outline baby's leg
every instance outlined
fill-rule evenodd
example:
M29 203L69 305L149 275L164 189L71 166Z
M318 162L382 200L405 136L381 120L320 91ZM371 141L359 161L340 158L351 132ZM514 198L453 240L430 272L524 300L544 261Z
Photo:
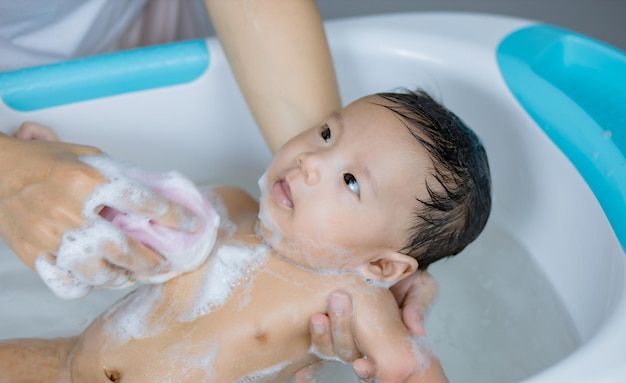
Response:
M45 339L18 339L0 340L0 383L10 382L15 383L28 382L32 383L47 382L71 382L69 373L68 360L77 338L71 338Z

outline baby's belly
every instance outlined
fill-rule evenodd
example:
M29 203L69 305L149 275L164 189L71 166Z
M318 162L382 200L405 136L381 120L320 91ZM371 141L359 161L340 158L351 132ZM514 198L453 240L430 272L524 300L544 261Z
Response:
M86 334L76 348L72 363L73 383L104 382L212 382L222 381L214 369L218 351L218 342L211 338L204 338L200 339L194 335L193 331L186 333L182 332L168 331L169 333L143 339L133 339L127 342L120 344L100 332L96 334Z

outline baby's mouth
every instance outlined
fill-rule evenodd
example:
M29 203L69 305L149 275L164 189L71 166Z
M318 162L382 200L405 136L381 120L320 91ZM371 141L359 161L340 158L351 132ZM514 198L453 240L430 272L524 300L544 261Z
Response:
M284 179L280 179L273 184L272 188L272 192L276 201L280 204L289 208L293 208L293 203L290 189L288 183Z

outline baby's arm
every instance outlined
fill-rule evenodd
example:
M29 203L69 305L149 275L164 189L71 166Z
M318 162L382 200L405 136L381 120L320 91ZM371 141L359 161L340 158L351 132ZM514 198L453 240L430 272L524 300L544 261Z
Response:
M389 290L381 289L360 292L353 295L354 315L354 335L359 347L368 358L374 362L378 373L377 380L382 383L389 382L420 383L441 383L448 382L441 365L426 344L424 337L412 334L404 325L395 299Z

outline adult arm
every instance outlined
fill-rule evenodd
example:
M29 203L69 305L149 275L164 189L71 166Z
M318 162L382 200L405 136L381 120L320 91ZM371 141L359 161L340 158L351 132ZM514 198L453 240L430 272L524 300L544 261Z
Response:
M244 97L272 152L276 152L287 140L317 123L331 112L339 109L341 105L335 74L321 18L314 0L205 0L212 21ZM353 361L356 373L364 378L376 376L376 367L369 359L363 359L351 335L350 327L351 305L349 297L339 294L330 298L328 315L319 313L311 318L312 342L322 355L337 356L345 361ZM421 288L426 284L436 287L436 282L427 274L416 274L399 283L393 291L402 309L404 321L407 327L417 334L424 334L422 323L424 315L434 296ZM297 382L309 382L315 368L300 370L297 376Z
M332 112L339 109L341 105L335 74L321 18L314 0L205 0L213 24L243 95L272 152L276 152L290 138L311 127Z
M0 133L0 236L12 249L24 263L33 268L37 258L41 256L54 257L60 246L63 234L71 230L80 228L86 221L83 211L86 201L98 186L105 184L109 181L97 170L81 161L81 157L102 155L101 151L94 147L30 139L40 139L40 130L31 130L36 124L25 123L20 130L21 137L29 140L13 138ZM121 210L145 215L166 226L189 231L188 223L195 219L190 212L155 193L151 198L139 203L130 202L120 207ZM109 253L118 268L125 268L131 273L149 273L153 270L157 271L163 262L162 256L129 238L126 249L109 248ZM119 257L125 251L133 256Z

